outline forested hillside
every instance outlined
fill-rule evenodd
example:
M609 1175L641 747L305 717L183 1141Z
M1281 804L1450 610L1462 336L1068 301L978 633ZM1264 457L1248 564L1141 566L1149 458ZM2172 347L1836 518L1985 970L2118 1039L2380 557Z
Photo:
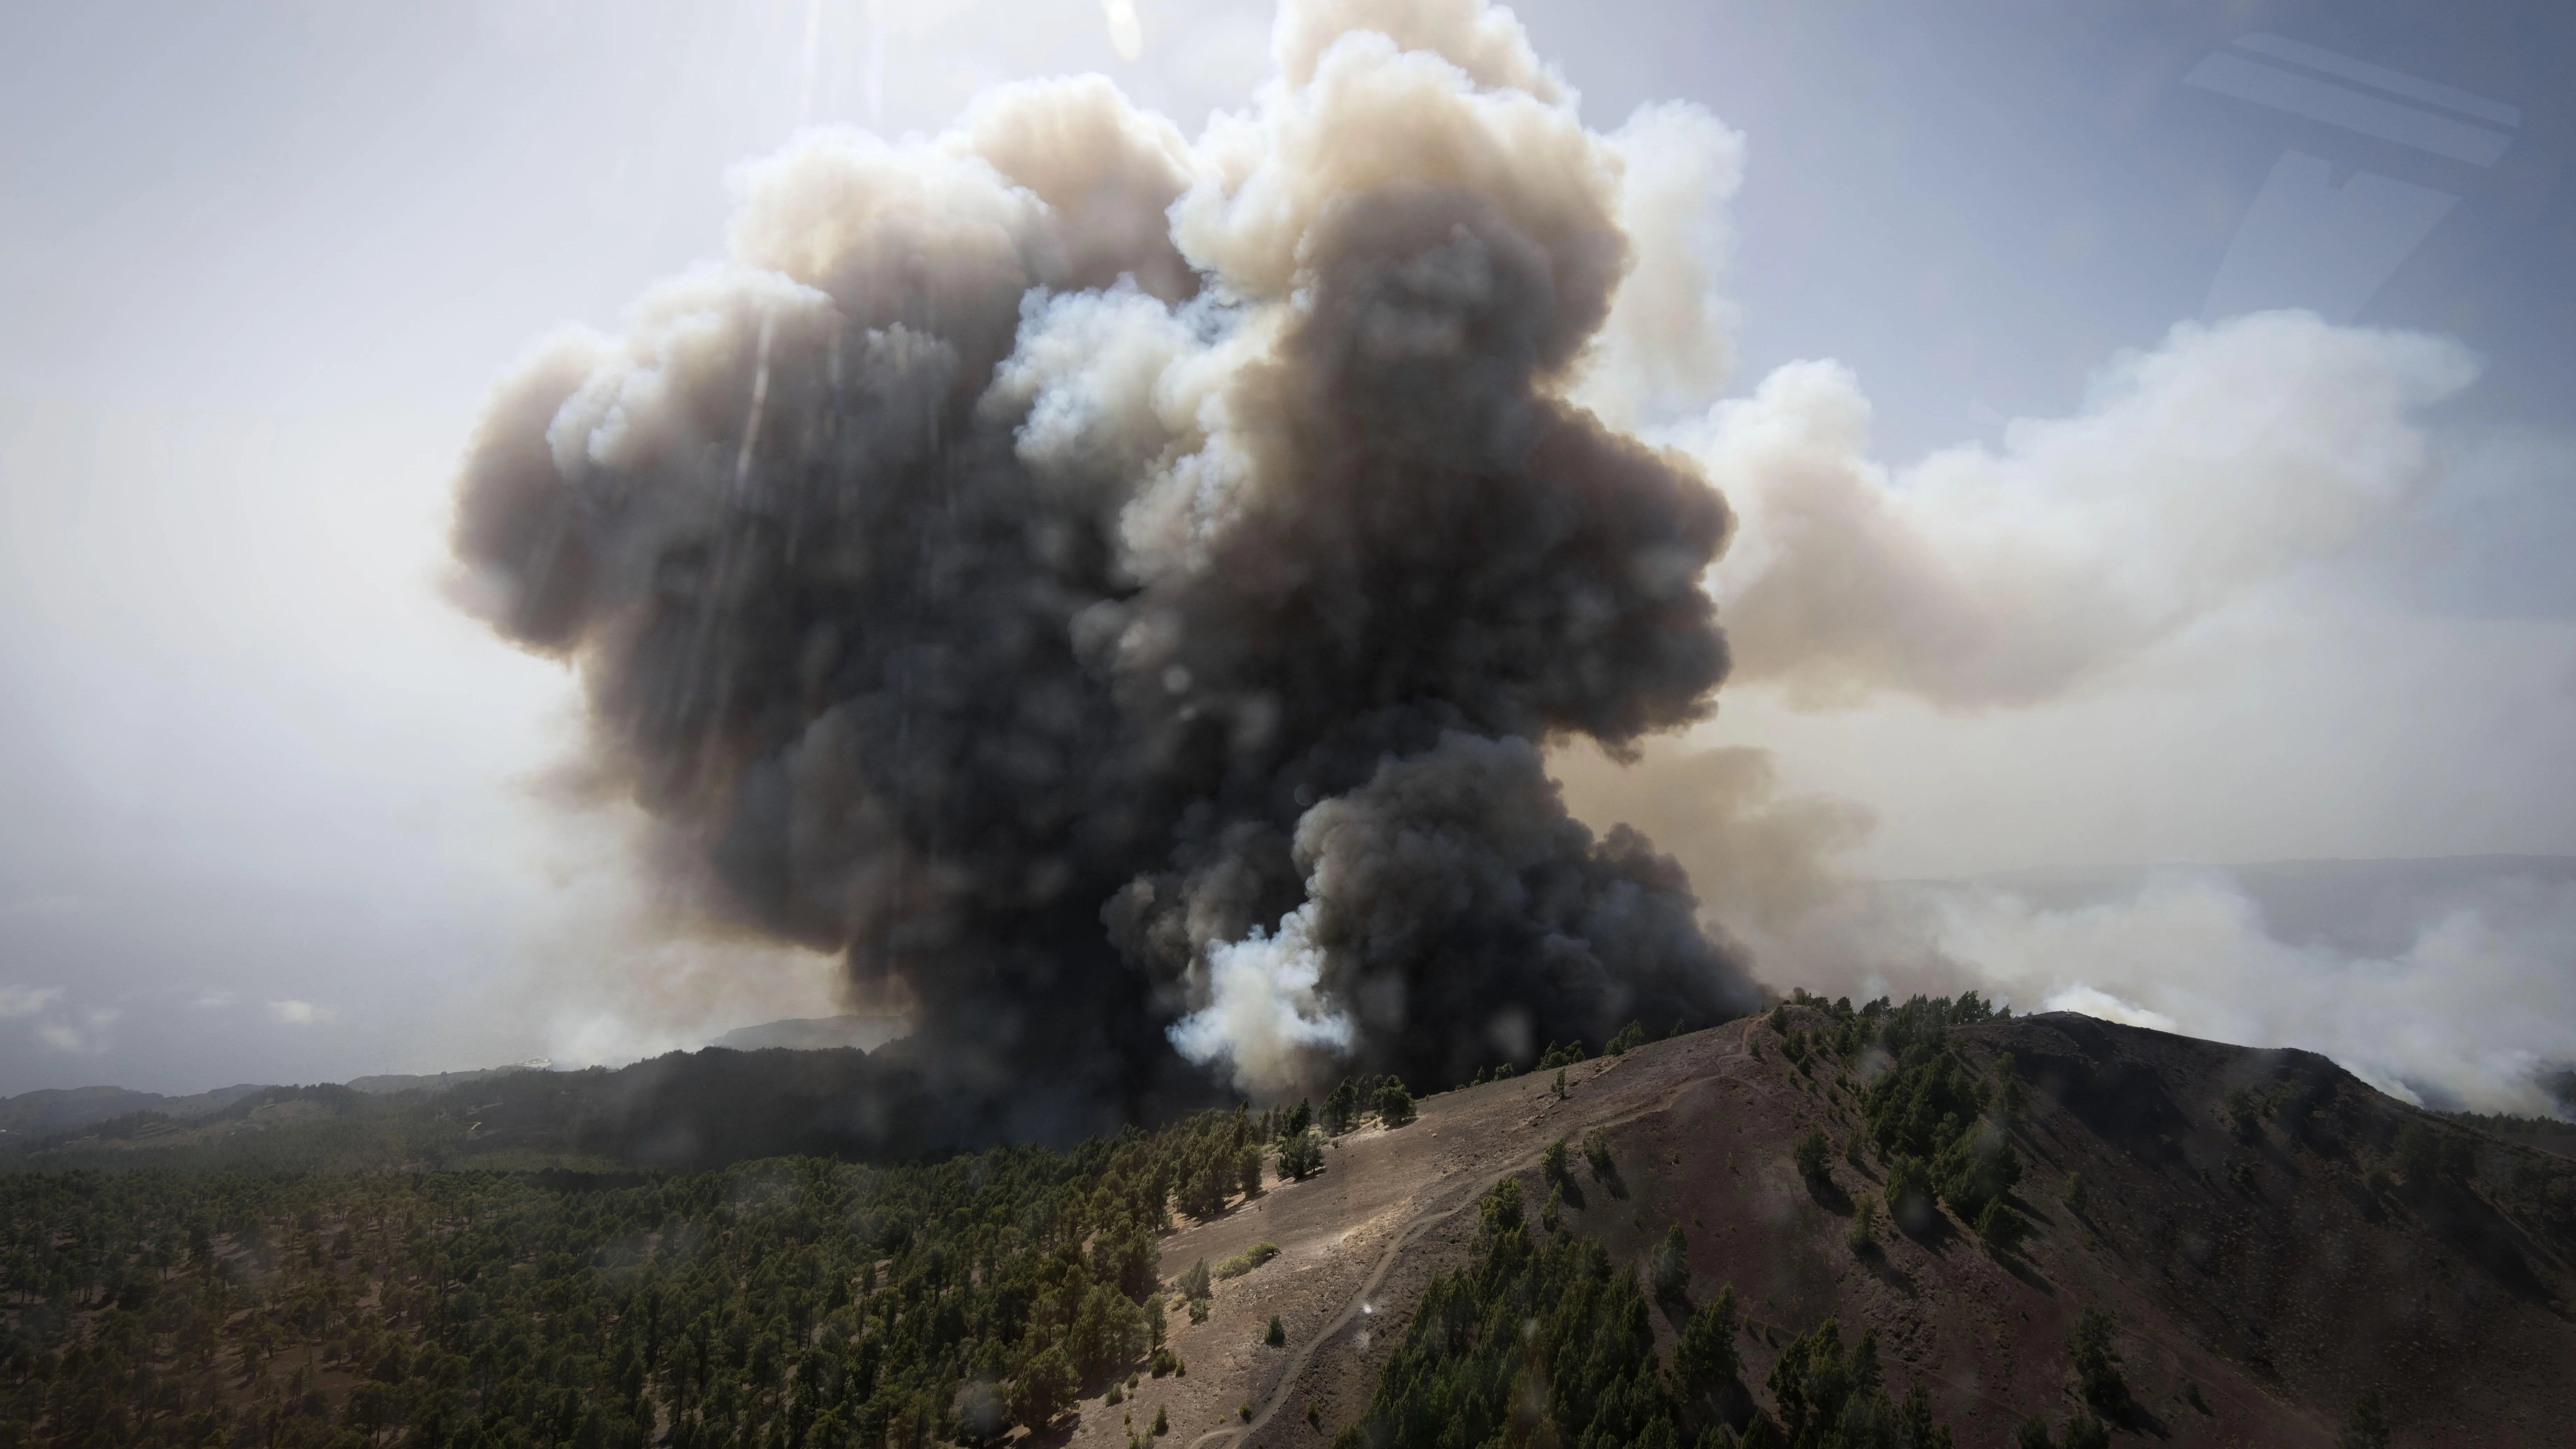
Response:
M1131 1132L1065 1152L1021 1147L903 1167L782 1158L697 1174L80 1172L0 1177L0 1446L250 1445L635 1446L646 1444L916 1445L1020 1418L1042 1422L1075 1393L1139 1364L1162 1341L1157 1244L1176 1200L1214 1211L1235 1191L1269 1121L1240 1113L1208 1113L1154 1134Z
M856 1053L707 1052L641 1073L516 1074L445 1095L366 1100L342 1089L273 1089L215 1114L238 1128L182 1145L111 1122L18 1159L36 1170L0 1175L0 1449L46 1446L905 1449L1034 1432L1049 1449L1422 1449L1933 1445L2007 1443L2315 1444L2378 1424L2391 1444L2563 1442L2575 1398L2576 1168L2498 1132L2397 1104L2310 1054L2245 1050L2060 1015L2009 1021L1974 999L1852 1005L1801 997L1759 1018L1673 1040L1552 1044L1535 1068L1420 1099L1391 1078L1348 1081L1309 1109L1211 1111L1058 1150L1024 1146L913 1160L764 1153L773 1143L838 1138Z

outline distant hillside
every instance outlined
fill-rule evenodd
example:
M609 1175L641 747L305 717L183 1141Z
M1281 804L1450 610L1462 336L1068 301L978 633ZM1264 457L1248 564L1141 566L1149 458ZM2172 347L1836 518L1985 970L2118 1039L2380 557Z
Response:
M770 1049L809 1050L851 1049L868 1052L907 1033L910 1023L901 1016L845 1015L827 1018L781 1020L729 1031L707 1045L739 1051Z
M525 1063L493 1068L423 1074L384 1074L354 1078L344 1084L353 1090L374 1095L389 1095L414 1091L436 1091L483 1081L515 1072L545 1070L550 1064L540 1059Z
M856 1159L897 1159L1041 1135L1070 1144L1081 1132L993 1117L991 1104L955 1100L934 1091L908 1062L884 1052L708 1049L673 1053L616 1069L451 1074L458 1085L373 1093L342 1086L247 1088L219 1109L182 1117L149 1107L38 1134L0 1138L0 1169L157 1166L202 1170L338 1171L441 1168L485 1162L592 1167L607 1163L674 1169L706 1169L755 1158L800 1154Z
M192 1095L170 1096L110 1086L38 1090L0 1100L0 1146L16 1148L40 1138L53 1137L121 1117L150 1114L177 1121L211 1116L254 1094L279 1089L271 1084L239 1084ZM343 1085L357 1092L376 1095L439 1089L480 1081L542 1065L538 1063L423 1075L381 1075L357 1078Z
M0 1100L0 1131L15 1137L35 1137L59 1133L126 1114L151 1111L174 1117L198 1116L218 1110L260 1088L255 1084L243 1084L198 1094L176 1097L109 1086L38 1090Z

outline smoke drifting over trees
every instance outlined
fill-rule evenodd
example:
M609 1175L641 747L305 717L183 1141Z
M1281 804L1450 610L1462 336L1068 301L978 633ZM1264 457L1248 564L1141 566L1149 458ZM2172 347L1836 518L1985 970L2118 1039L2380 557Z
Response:
M1614 750L1704 717L1729 655L1702 577L1728 540L1730 514L1693 464L1614 431L1570 399L1596 353L1635 371L1643 347L1685 372L1724 357L1708 317L1665 308L1602 345L1633 251L1621 221L1733 183L1732 135L1672 114L1609 138L1588 130L1508 14L1462 0L1286 6L1271 83L1193 143L1097 78L1003 88L930 140L814 132L744 173L729 259L650 290L619 337L565 336L539 349L498 391L463 469L454 539L462 595L505 639L576 663L589 698L589 766L658 822L661 866L724 924L846 954L855 996L912 1008L917 1059L995 1107L994 1130L1065 1133L1206 1091L1211 1070L1259 1093L1347 1067L1450 1080L1551 1036L1734 1015L1754 1000L1742 964L1701 926L1683 873L1631 830L1598 838L1566 813L1539 746L1583 736ZM1622 194L1632 161L1654 195Z

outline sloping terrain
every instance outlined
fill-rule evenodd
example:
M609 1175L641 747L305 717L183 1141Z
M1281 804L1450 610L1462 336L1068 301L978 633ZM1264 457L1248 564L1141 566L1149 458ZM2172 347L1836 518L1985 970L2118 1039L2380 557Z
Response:
M1177 1443L1320 1444L1357 1418L1424 1282L1468 1253L1477 1196L1501 1174L1519 1174L1532 1204L1548 1197L1536 1163L1548 1142L1603 1128L1613 1170L1598 1178L1577 1159L1563 1219L1635 1261L1676 1221L1688 1237L1695 1298L1731 1283L1748 1310L1744 1381L1758 1388L1786 1339L1828 1316L1877 1332L1894 1393L1921 1382L1961 1444L2004 1444L2025 1415L2061 1422L2074 1405L2067 1341L2084 1309L2110 1313L2133 1407L2122 1428L2170 1444L2327 1445L2361 1393L2378 1393L2400 1444L2564 1444L2576 1418L2569 1183L2540 1154L2403 1107L2309 1054L2244 1050L2060 1014L1951 1029L1950 1049L1990 1079L2005 1052L2025 1090L2013 1140L2026 1170L2011 1200L2031 1229L2019 1247L1998 1253L1945 1214L1857 1254L1846 1240L1856 1199L1884 1188L1884 1168L1832 1158L1828 1181L1806 1181L1792 1160L1798 1140L1820 1128L1838 1145L1862 1126L1853 1091L1883 1060L1793 1068L1770 1019L1756 1019L1572 1067L1563 1100L1537 1075L1430 1097L1413 1123L1343 1137L1316 1178L1283 1185L1163 1242L1166 1275L1272 1241L1279 1258L1218 1288L1206 1323L1173 1322L1186 1376L1144 1379L1127 1405L1088 1399L1064 1439L1113 1446L1166 1409ZM2446 1151L2406 1167L2394 1154L2409 1123ZM1789 1032L1829 1030L1825 1012L1788 1008ZM2080 1214L2060 1200L2074 1174L2087 1184ZM1287 1331L1282 1348L1260 1342L1273 1313ZM1656 1327L1668 1351L1681 1309Z
M1211 1112L1082 1144L854 1164L867 1145L936 1128L887 1105L901 1068L850 1052L703 1052L617 1073L527 1073L385 1100L338 1088L262 1089L186 1130L231 1134L196 1148L144 1137L53 1148L1 1183L0 1443L200 1445L216 1432L278 1446L569 1441L616 1449L751 1442L868 1449L1033 1437L1030 1449L1127 1449L1163 1419L1162 1449L1322 1449L1362 1422L1430 1280L1481 1253L1479 1198L1515 1177L1534 1233L1576 1233L1631 1264L1680 1227L1688 1291L1653 1302L1647 1335L1678 1371L1677 1330L1729 1286L1745 1315L1739 1382L1683 1417L1787 1412L1768 1382L1797 1339L1832 1317L1847 1343L1868 1331L1891 1399L1918 1389L1961 1446L2009 1444L2027 1416L2063 1426L2079 1404L2070 1338L2095 1314L2108 1321L2117 1392L2090 1387L2122 1438L2175 1444L2326 1445L2365 1393L2382 1403L2396 1444L2563 1444L2576 1407L2576 1164L2468 1124L2394 1103L2312 1054L2244 1050L2064 1015L1998 1021L1967 999L1858 1012L1803 1005L1552 1071L1432 1095L1402 1126L1365 1125L1332 1140L1305 1181L1277 1181L1275 1147L1287 1113ZM1197 1322L1180 1288L1204 1261L1216 1281ZM1147 1355L1158 1315L1177 1359ZM1644 1363L1631 1316L1621 1362Z

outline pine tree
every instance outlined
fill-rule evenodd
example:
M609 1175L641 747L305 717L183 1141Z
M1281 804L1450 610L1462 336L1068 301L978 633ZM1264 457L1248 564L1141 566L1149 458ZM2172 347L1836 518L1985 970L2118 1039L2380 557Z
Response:
M1041 1429L1072 1402L1079 1387L1076 1373L1060 1348L1051 1345L1028 1358L1014 1378L1009 1397L1012 1417L1034 1431Z
M1670 1301L1680 1301L1687 1297L1690 1276L1687 1239L1679 1223L1673 1223L1661 1243L1649 1254L1648 1273L1650 1284L1658 1297Z
M1279 1172L1281 1177L1299 1182L1321 1169L1322 1163L1322 1145L1313 1129L1299 1129L1284 1141L1279 1152Z
M1706 1396L1737 1380L1742 1368L1734 1340L1741 1327L1740 1314L1731 1284L1723 1286L1714 1300L1696 1309L1683 1331L1675 1350L1674 1365L1679 1387L1686 1397Z
M1876 1220L1876 1199L1872 1196L1864 1195L1857 1204L1847 1238L1850 1247L1857 1254L1867 1254L1877 1246L1875 1226Z
M2108 1315L2098 1308L2085 1309L2068 1344L2085 1402L2098 1413L2117 1420L2128 1405L2129 1392L2120 1371L2121 1358L2112 1343L2113 1325Z
M1831 1144L1824 1132L1819 1129L1812 1132L1798 1144L1793 1153L1795 1163L1802 1177L1811 1182L1822 1182L1828 1179L1828 1163L1831 1153Z
M1414 1114L1413 1099L1402 1083L1391 1077L1379 1088L1374 1105L1382 1123L1389 1127L1399 1126L1411 1121Z

